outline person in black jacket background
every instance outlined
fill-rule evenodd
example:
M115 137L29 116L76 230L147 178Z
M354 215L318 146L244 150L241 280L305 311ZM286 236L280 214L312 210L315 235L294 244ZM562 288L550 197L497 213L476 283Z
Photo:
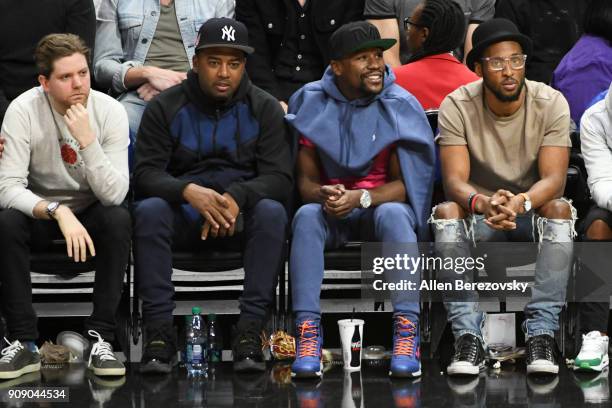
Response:
M30 0L0 1L0 125L10 102L19 95L33 87L38 85L38 72L33 57L35 47L45 35L53 33L71 33L80 36L93 52L96 25L94 5L93 0L62 0L50 1Z
M246 54L254 52L248 44L248 31L242 23L226 18L212 18L202 25L191 71L185 81L163 92L149 103L144 113L136 144L134 180L137 202L134 211L134 240L135 270L145 323L145 346L141 367L142 372L169 372L175 364L176 342L172 321L174 287L172 281L172 248L197 249L205 245L239 245L244 253L244 291L240 299L240 317L233 336L234 367L236 371L265 369L260 334L269 308L273 303L278 271L283 261L288 220L283 203L289 198L292 188L292 164L283 110L271 95L251 84L245 73Z
M286 111L289 98L294 92L305 84L321 78L325 68L329 63L329 38L336 29L348 22L362 20L365 0L236 0L236 19L244 23L249 29L250 44L258 51L248 57L247 68L249 76L255 84L275 96Z
M526 79L547 83L551 82L553 72L566 53L571 49L581 36L583 31L582 22L589 0L498 0L495 12L495 18L505 18L511 20L518 28L521 33L531 38L533 42L533 51L526 67Z

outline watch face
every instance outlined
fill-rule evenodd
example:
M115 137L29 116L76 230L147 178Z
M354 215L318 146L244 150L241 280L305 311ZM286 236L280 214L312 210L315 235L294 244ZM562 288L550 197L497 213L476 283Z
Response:
M365 189L362 193L360 200L360 204L362 208L368 208L371 204L371 198L370 193L366 190Z
M530 211L531 209L531 202L532 201L528 200L524 202L524 208L526 212Z
M53 215L59 206L59 203L57 202L52 202L48 204L47 208L47 212L49 215Z

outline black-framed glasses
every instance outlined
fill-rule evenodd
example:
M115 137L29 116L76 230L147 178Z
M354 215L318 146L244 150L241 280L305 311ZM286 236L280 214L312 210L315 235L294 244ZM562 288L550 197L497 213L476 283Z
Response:
M428 26L418 23L412 22L409 18L405 18L404 21L404 27L405 31L408 31L412 25L413 26L419 28L425 28Z
M490 71L502 71L505 67L508 62L512 70L518 70L524 68L527 57L528 56L523 54L521 55L513 55L509 57L485 57L480 59L486 62L487 66Z

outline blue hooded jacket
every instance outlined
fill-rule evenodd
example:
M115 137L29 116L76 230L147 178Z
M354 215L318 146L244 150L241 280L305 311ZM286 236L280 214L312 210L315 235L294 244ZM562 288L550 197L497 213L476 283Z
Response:
M435 154L433 134L423 109L414 96L396 84L392 70L387 65L385 75L383 90L375 96L350 101L345 98L337 87L333 71L328 66L322 79L305 85L291 97L286 118L290 125L315 145L327 176L333 178L352 176L362 177L368 174L376 156L390 145L395 144L407 195L407 203L412 207L417 224L415 228L420 241L426 241L430 237L427 220L431 210L431 198L435 173Z

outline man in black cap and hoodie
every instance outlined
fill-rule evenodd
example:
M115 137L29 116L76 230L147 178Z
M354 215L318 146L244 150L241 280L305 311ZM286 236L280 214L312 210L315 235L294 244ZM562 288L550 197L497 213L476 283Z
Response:
M288 218L282 203L290 196L292 185L292 164L282 109L274 97L251 84L244 72L246 56L255 50L248 46L248 31L242 23L226 18L213 18L204 23L199 32L193 67L186 80L162 93L147 106L139 130L134 174L137 203L134 210L134 237L135 269L139 294L142 299L145 328L145 345L141 368L143 372L169 372L176 363L176 338L172 324L174 286L172 282L172 248L197 250L209 245L239 245L244 253L244 291L239 301L241 314L233 335L234 368L238 371L265 370L260 335L268 310L273 302L279 267L283 262Z
M532 48L530 39L519 33L513 23L504 19L493 19L480 25L473 35L474 47L467 57L468 66L483 79L463 86L446 97L440 106L439 123L440 134L439 139L444 187L449 201L434 208L431 222L434 226L437 252L443 257L470 256L470 243L506 241L539 242L534 281L530 300L526 306L524 330L527 338L527 372L556 374L559 370L555 355L554 332L559 329L558 316L565 301L565 292L571 264L576 213L569 201L562 198L569 158L569 107L563 96L546 84L525 80L525 65ZM446 292L445 303L456 341L454 357L447 370L449 375L477 375L484 366L484 351L482 333L484 314L478 310L478 295L476 291L465 290L452 298ZM450 269L439 271L439 278L449 282L472 280L468 274Z

